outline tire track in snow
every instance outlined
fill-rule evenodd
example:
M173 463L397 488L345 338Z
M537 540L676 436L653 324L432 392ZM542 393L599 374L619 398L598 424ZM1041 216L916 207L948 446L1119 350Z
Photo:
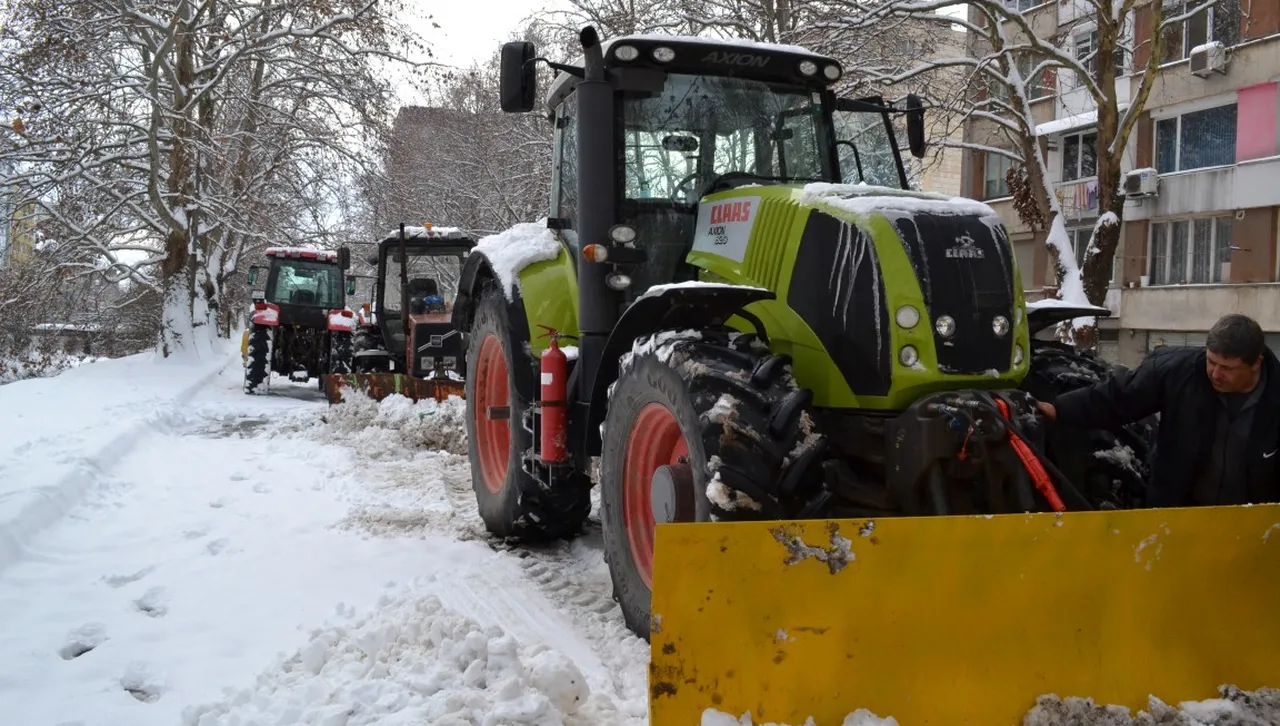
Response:
M544 545L519 544L500 540L487 534L477 512L466 448L461 404L424 402L414 405L388 398L380 404L355 400L330 408L319 421L284 423L282 427L307 436L342 443L355 451L357 478L368 486L353 495L353 512L340 526L379 536L446 536L485 543L496 556L494 571L477 572L474 567L438 583L437 596L460 612L484 613L524 642L542 642L574 659L597 687L606 686L624 714L643 719L647 715L648 644L628 631L612 596L612 583L604 561L600 522L594 517L586 523L584 533L573 541Z

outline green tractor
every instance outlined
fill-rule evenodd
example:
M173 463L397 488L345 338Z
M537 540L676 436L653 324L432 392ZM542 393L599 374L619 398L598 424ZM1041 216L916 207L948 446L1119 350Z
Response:
M638 35L603 43L590 26L581 32L582 67L549 62L523 41L502 46L501 106L508 113L534 110L538 61L559 70L548 92L546 113L555 130L553 185L546 228L528 224L481 241L462 271L452 322L468 336L466 395L471 466L480 515L492 534L523 541L573 537L590 513L593 463L598 459L605 552L618 600L630 629L648 638L657 523L1000 513L1132 506L1142 487L1147 444L1140 430L1061 432L1037 415L1033 397L1099 380L1108 366L1061 345L1033 340L1035 332L1063 319L1108 313L1104 309L1025 305L1012 244L992 209L978 202L910 191L896 136L896 120L904 121L911 153L924 154L923 108L919 100L842 99L831 90L846 71L833 59L788 46L736 45L710 40ZM565 389L557 390L558 360L564 360ZM1116 447L1129 447L1133 457L1105 456Z

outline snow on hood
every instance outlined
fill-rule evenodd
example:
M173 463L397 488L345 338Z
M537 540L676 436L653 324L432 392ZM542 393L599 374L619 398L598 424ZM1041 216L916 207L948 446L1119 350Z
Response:
M992 208L981 202L961 197L953 197L937 193L898 189L864 184L852 185L820 182L807 184L803 189L800 199L801 204L825 206L849 213L864 214L888 211L942 215L973 215L983 217L993 217L997 216Z
M536 222L518 224L502 232L482 238L472 250L472 254L480 253L484 256L502 284L504 295L511 301L519 288L519 273L525 268L534 263L556 259L563 250L553 231L546 227L546 217Z
M637 298L636 302L646 298L660 296L673 289L703 288L721 289L748 290L769 292L766 288L726 283L699 281L683 281L682 282L653 285Z

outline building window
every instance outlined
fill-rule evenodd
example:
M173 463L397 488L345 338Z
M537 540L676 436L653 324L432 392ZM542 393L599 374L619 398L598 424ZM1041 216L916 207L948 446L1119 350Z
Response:
M987 152L985 158L985 170L984 199L995 199L1010 196L1007 181L1007 171L1014 166L1014 161L1004 154Z
M1085 256L1093 230L1092 226L1073 229L1068 231L1078 267L1083 268ZM1119 243L1113 257L1109 282L1115 282L1121 257L1121 251Z
M1214 6L1200 11L1182 21L1169 24L1164 29L1162 63L1174 63L1190 57L1192 50L1211 41L1218 41L1228 48L1239 42L1239 22L1242 15L1239 0L1219 0ZM1164 18L1170 18L1180 16L1202 4L1205 0L1176 0L1171 2L1165 1Z
M1061 181L1069 181L1097 176L1097 133L1092 131L1068 135L1063 138L1062 169Z
M1232 103L1225 105L1184 114L1180 116L1157 120L1155 132L1155 154L1157 171L1164 173L1235 164L1236 153L1237 105Z
M1095 54L1097 50L1097 31L1094 29L1074 36L1075 58L1079 60L1092 77L1097 77L1097 58ZM1124 76L1126 72L1125 53L1123 47L1115 47L1116 77Z
M1023 12L1039 5L1043 4L1049 0L1002 0L1006 9L1016 12Z
M1149 285L1205 284L1222 283L1228 279L1233 223L1232 216L1211 217L1153 222L1151 226L1151 245Z

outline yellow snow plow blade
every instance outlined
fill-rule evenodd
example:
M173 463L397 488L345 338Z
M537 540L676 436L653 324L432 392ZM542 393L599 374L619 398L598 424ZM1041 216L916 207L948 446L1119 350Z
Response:
M1149 693L1169 702L1215 698L1220 683L1251 689L1280 684L1280 505L1017 515L663 525L657 527L650 676L651 726L694 726L708 707L761 722L837 724L859 707L896 720L902 726L947 725L1016 726L1041 694L1090 697L1098 703L1145 709Z

